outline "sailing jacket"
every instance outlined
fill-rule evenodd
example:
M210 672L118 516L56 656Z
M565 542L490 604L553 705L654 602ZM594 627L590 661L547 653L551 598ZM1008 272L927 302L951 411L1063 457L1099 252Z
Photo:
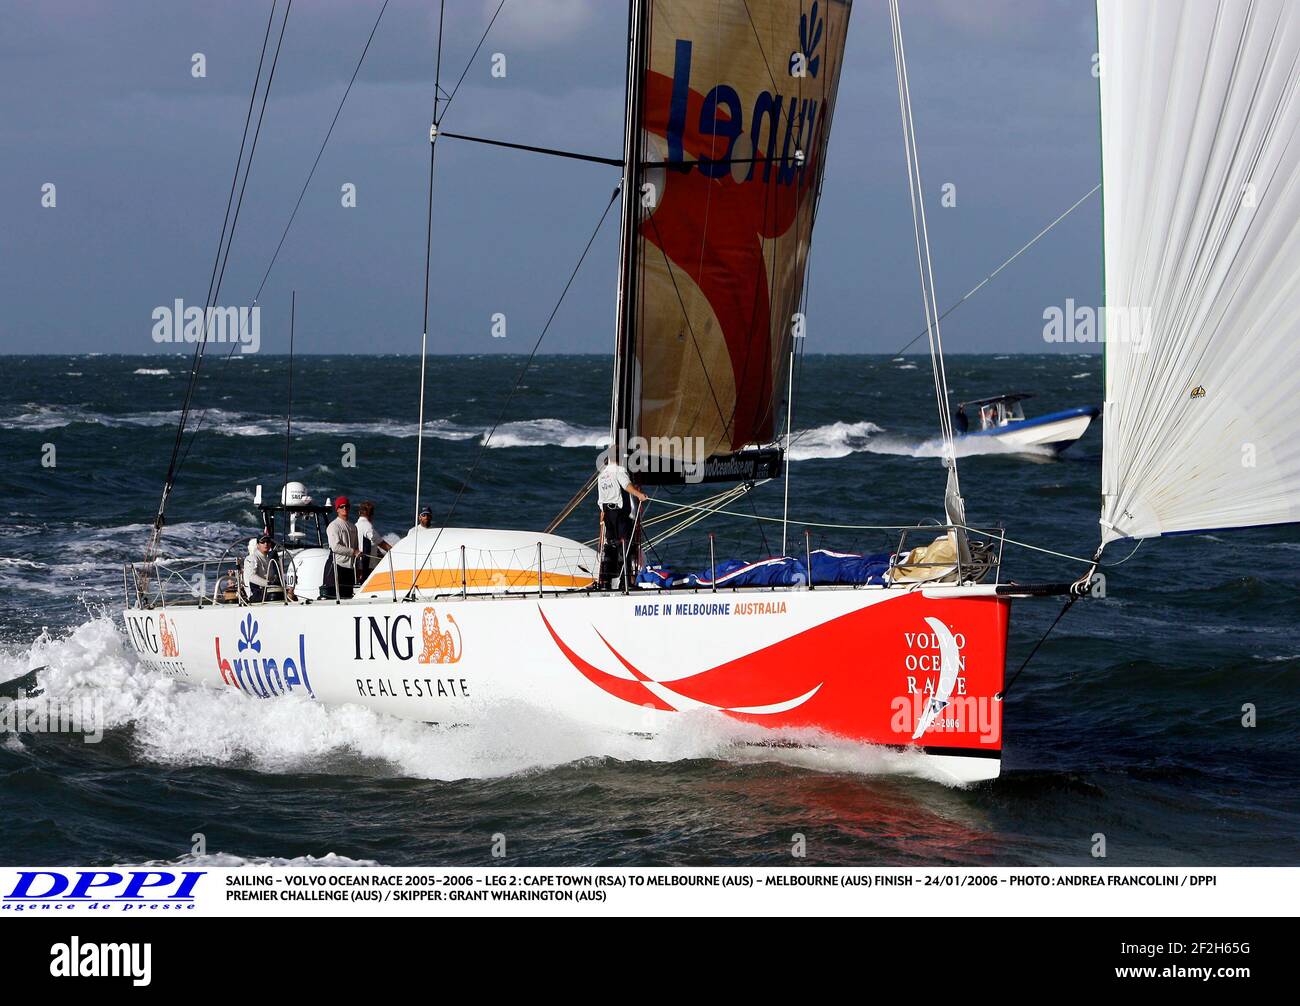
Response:
M337 516L327 527L327 539L334 563L338 567L349 569L354 568L355 553L359 548L359 538L355 527L349 521Z

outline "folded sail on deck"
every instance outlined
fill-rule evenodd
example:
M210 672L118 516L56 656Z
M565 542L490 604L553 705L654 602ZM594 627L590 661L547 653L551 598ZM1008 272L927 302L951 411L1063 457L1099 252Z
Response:
M850 8L849 0L647 0L640 103L641 211L629 251L634 273L627 277L633 305L620 340L613 432L664 445L683 445L695 457L714 457L773 440L786 360L797 323L817 192L820 184Z
M1291 0L1098 0L1105 232L1106 360L1102 540L1300 520L1300 137L1300 5Z

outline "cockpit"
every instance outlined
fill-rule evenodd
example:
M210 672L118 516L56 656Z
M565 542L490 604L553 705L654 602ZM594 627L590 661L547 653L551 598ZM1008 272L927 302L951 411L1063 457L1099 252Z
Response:
M1028 394L1015 394L961 403L956 409L956 425L959 432L982 432L1004 428L1010 424L1025 421L1022 401L1032 396Z

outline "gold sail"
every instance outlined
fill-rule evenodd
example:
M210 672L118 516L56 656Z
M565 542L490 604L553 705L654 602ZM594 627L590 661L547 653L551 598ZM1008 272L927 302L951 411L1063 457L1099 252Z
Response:
M647 0L640 116L640 214L632 244L632 310L622 342L622 404L616 403L615 418L629 436L707 456L772 442L791 340L799 330L803 283L850 10L850 0Z

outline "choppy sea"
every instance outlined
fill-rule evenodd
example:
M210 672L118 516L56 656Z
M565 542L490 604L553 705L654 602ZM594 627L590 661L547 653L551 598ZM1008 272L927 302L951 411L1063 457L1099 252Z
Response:
M1300 530L1280 528L1190 536L1107 550L1106 595L1074 606L1007 696L1003 777L968 789L882 771L896 762L869 748L754 749L727 724L693 720L657 739L600 737L537 710L508 708L489 726L451 730L296 702L262 703L159 679L134 661L121 632L122 562L140 556L159 496L186 378L183 357L7 356L0 396L0 680L42 664L48 697L93 704L105 729L99 744L71 735L0 731L0 864L20 865L164 862L492 865L492 835L504 833L513 865L637 864L1030 865L1255 865L1300 863L1300 618ZM453 522L540 529L589 475L607 427L608 358L541 357L528 372L489 445L482 444L520 370L518 357L432 357L423 496L441 518L465 484ZM801 548L804 522L875 526L940 518L943 485L928 359L810 355L801 363L790 468L790 512ZM419 363L408 357L299 357L288 468L316 494L374 499L380 531L405 529L412 513ZM197 399L204 414L170 508L164 554L217 553L255 528L254 486L278 487L285 468L286 359L239 355L207 366ZM1096 548L1101 439L1096 428L1058 460L962 449L959 470L972 524L1004 526L1010 538L1078 557ZM960 400L1027 390L1030 414L1101 401L1102 361L1098 356L951 356L948 381ZM736 517L697 527L663 549L666 561L704 565L707 530L717 532L719 556L758 558L780 551L780 524ZM1058 601L1019 602L1013 613L1009 669L1014 670L1059 611ZM1010 545L1005 573L1021 581L1070 579L1084 571L1076 562ZM846 549L890 548L883 532L819 530L813 543ZM780 517L783 486L774 481L736 504L745 514ZM582 508L561 532L589 538L593 517ZM807 858L791 858L793 835L805 836ZM1102 834L1107 858L1093 857Z

